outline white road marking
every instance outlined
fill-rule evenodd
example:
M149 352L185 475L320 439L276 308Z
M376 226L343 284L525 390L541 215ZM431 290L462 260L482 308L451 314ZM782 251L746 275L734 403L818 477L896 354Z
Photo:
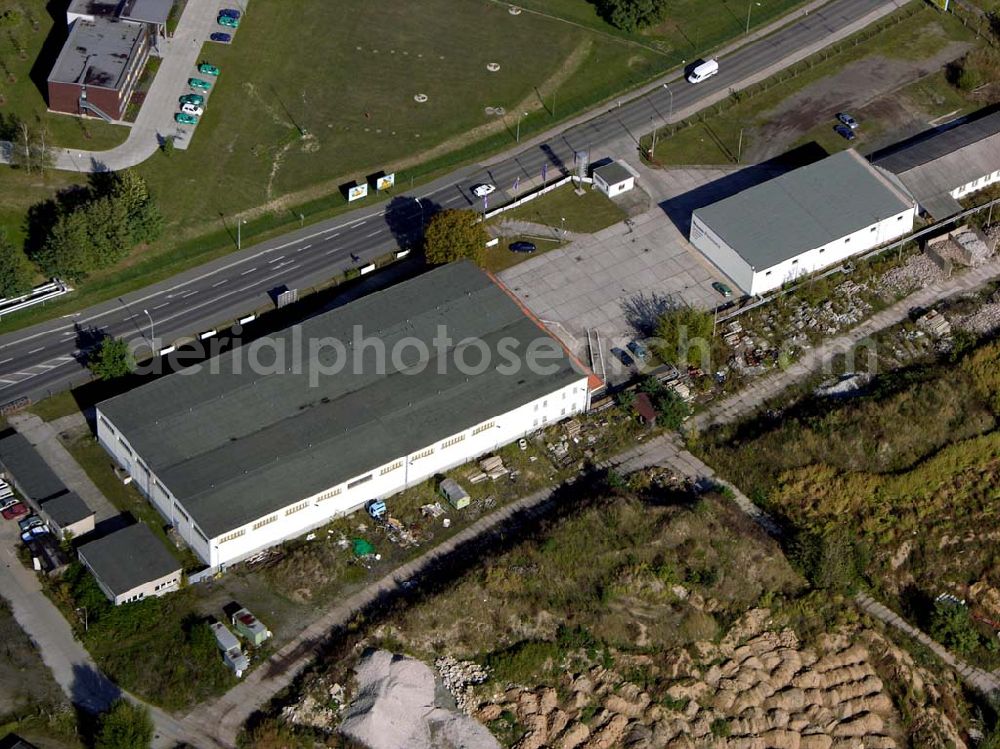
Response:
M255 267L243 272L239 275L243 276L247 275L256 271L256 267Z
M193 290L182 295L181 299L185 299L189 297L198 293L198 291L197 290Z
M28 354L32 354L37 353L44 350L45 348L44 346L29 351Z
M366 238L369 238L381 233L380 229L366 235Z
M165 302L163 303L152 307L153 310L157 310L167 306L171 303L169 302Z
M14 358L8 358L1 361L0 360L0 365L8 363L14 360L12 359Z
M212 288L216 288L227 283L229 279L224 279L212 285Z

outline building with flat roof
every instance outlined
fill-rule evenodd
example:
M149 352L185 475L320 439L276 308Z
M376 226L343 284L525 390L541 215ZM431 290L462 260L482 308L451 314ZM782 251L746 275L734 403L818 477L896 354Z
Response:
M630 190L634 188L636 176L629 168L616 160L595 168L593 172L593 184L609 198Z
M51 531L61 539L71 535L77 539L95 529L95 514L77 494L68 490L60 478L56 475L30 442L21 434L13 432L0 439L0 467L9 481L34 510L41 516Z
M150 596L160 596L178 589L181 581L181 566L146 525L137 523L80 546L77 551L81 563L89 569L102 591L116 605L141 600Z
M73 114L93 114L111 120L122 119L150 51L150 36L146 25L99 17L93 20L79 19L72 24L68 36L48 78L48 103L51 110Z
M468 262L446 265L147 385L97 405L98 439L203 561L214 568L234 562L362 506L367 500L390 495L589 407L591 376L492 279Z
M989 114L925 132L872 155L872 163L895 177L916 199L920 211L938 220L946 219L962 210L959 199L1000 181L1000 110Z
M75 21L80 20L93 21L98 18L115 18L118 14L121 0L70 0L67 10L67 28L71 27Z
M748 294L757 295L779 287L783 284L912 232L916 208L914 198L852 150L846 150L693 211L690 234L690 242Z
M124 21L146 25L153 36L165 36L167 22L174 4L174 0L124 0L119 16Z

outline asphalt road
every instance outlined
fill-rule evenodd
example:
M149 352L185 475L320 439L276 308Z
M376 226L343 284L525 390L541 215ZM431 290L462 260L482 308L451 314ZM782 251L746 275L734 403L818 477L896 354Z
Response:
M159 349L182 337L198 336L224 321L236 319L271 302L270 292L276 288L303 289L318 285L350 267L358 267L420 236L423 221L434 209L483 207L483 200L471 194L476 184L491 183L498 189L487 199L490 208L512 200L516 189L545 177L550 180L572 171L576 152L589 152L594 160L602 156L602 147L625 136L637 138L669 120L672 112L693 108L802 50L820 45L834 33L885 4L887 0L835 0L829 4L720 59L721 73L695 86L677 77L647 94L628 101L491 166L462 169L422 188L419 195L396 197L384 204L324 222L236 253L141 290L72 315L0 337L0 405L24 396L37 399L86 381L89 377L80 360L95 331L132 341L155 337Z

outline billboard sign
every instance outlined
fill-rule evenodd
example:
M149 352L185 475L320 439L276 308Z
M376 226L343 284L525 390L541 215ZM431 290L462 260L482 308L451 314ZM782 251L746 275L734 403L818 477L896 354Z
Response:
M382 175L377 179L376 186L377 191L383 191L391 189L394 185L395 179L395 173L390 173L392 174Z
M349 188L348 193L348 201L351 202L364 198L368 195L368 186L367 182L362 184L357 184Z

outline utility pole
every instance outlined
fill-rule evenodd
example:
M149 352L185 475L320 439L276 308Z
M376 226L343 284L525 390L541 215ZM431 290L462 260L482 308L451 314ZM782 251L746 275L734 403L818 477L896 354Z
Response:
M519 138L521 119L528 114L523 112L518 115L516 134L516 142L519 143Z

